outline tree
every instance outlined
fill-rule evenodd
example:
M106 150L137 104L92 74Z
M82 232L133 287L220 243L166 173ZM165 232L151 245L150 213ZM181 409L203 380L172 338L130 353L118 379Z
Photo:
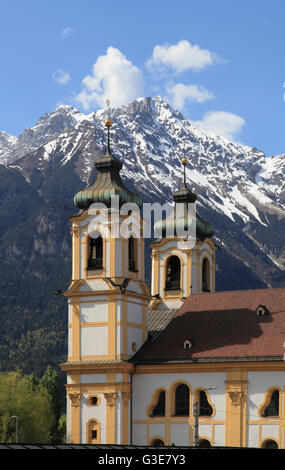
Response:
M55 419L52 400L46 388L42 386L36 386L34 379L30 377L23 377L20 372L13 372L3 373L0 373L0 441L7 443L15 442L16 431L15 428L15 420L11 416L17 416L18 420L18 442L27 443L51 443L52 431L55 423Z
M66 441L66 415L61 415L61 416L59 420L59 424L57 430L57 432L58 442L63 443L67 442Z
M54 425L52 431L52 443L58 443L62 442L62 424L60 423L61 407L61 394L58 375L57 371L49 365L40 381L40 386L45 387L49 394L51 398L53 410L54 415L55 419Z

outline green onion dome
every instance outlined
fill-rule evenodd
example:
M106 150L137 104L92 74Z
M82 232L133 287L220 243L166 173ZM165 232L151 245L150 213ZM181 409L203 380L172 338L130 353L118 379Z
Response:
M174 202L175 202L173 215L156 223L155 226L155 232L160 234L163 239L169 234L177 235L182 234L187 231L191 234L191 224L195 229L194 224L196 224L196 238L200 240L210 237L214 234L214 229L211 224L200 217L197 212L195 217L188 216L188 203L194 203L198 197L187 188L185 181L182 188L175 192L173 196ZM177 215L177 204L184 205L184 210Z
M143 203L140 196L132 192L124 186L120 176L120 171L122 167L122 163L112 155L108 147L106 154L95 162L95 166L97 170L97 175L96 180L93 185L77 193L74 198L74 202L77 207L81 209L88 209L91 204L96 203L102 203L109 207L111 206L111 200L112 196L119 196L119 203L120 207L125 203L135 203L140 209Z
M196 239L202 240L208 237L210 238L214 233L213 227L211 224L200 217L199 214L196 214L196 220L189 218L186 216L185 219L181 218L177 219L175 217L167 219L162 220L155 223L155 231L157 234L161 234L161 238L165 238L168 233L175 236L187 231L191 232L191 224L196 224Z
M119 197L119 207L126 203L134 203L140 208L142 207L143 203L140 196L132 192L124 186L120 176L120 171L122 167L122 163L111 154L110 147L110 129L112 125L112 121L108 118L104 121L108 132L107 149L106 154L95 162L95 167L97 170L97 176L93 185L86 189L82 190L75 195L74 200L75 205L80 209L85 210L89 208L92 203L102 203L107 207L111 206L113 196Z

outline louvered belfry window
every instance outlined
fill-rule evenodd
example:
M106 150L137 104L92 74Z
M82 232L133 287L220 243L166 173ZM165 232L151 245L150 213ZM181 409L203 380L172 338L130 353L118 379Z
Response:
M166 267L166 279L165 288L168 290L175 290L180 289L180 261L178 257L176 256L172 256L168 259Z
M103 241L101 235L99 235L95 237L90 236L89 239L89 244L88 263L88 268L91 269L102 269L103 265Z
M210 267L209 260L206 258L203 259L202 268L202 291L205 292L209 292L210 290Z
M129 270L132 271L136 271L136 243L135 239L131 236L130 235L128 242L128 256Z

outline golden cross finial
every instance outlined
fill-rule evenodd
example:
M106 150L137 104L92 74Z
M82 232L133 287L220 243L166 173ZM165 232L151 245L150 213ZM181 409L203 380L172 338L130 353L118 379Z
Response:
M109 152L110 150L110 127L112 126L112 122L110 118L108 117L105 121L105 126L107 127L108 133L108 139L107 146ZM110 100L108 99L106 101L107 109L108 111L110 104Z
M182 164L184 167L184 185L186 185L186 166L188 163L188 161L186 157L184 156L181 160ZM184 150L185 152L186 143L184 140Z

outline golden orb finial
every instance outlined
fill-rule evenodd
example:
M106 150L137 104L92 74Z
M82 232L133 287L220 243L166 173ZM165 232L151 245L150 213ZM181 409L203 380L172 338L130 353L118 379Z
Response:
M112 125L112 122L110 118L108 116L106 120L105 118L105 125L107 128L107 151L110 152L110 129ZM106 99L107 111L107 117L109 114L110 100L108 99Z
M181 161L183 166L184 166L184 187L186 187L186 166L188 163L188 161L186 157L182 157Z

